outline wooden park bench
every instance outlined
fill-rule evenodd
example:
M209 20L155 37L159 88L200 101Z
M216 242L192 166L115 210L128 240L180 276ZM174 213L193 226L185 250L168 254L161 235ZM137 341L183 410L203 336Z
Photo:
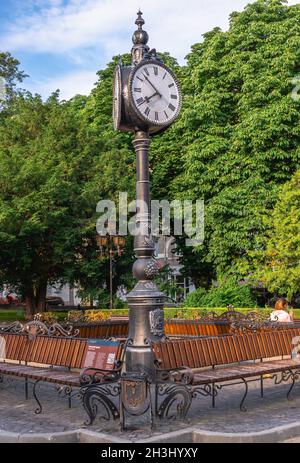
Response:
M77 396L83 400L83 404L86 409L84 395L89 385L97 382L107 384L117 382L120 376L124 351L124 343L116 341L95 340L78 338L66 335L66 331L61 328L57 331L47 327L39 322L32 322L27 325L30 329L26 330L26 326L20 324L10 330L15 332L9 332L9 329L0 331L0 383L6 377L24 379L25 383L25 395L28 399L28 386L30 382L33 386L33 396L37 403L36 413L42 413L42 406L37 394L37 385L41 383L52 383L58 388L58 392L68 398L70 407L74 388Z
M182 340L168 340L153 344L157 378L156 385L156 414L162 418L172 418L176 415L181 418L185 418L194 397L200 396L210 396L212 400L212 405L215 406L215 399L221 387L244 383L245 390L240 405L240 410L245 410L244 403L247 396L249 382L260 380L261 394L263 398L263 380L268 377L275 380L275 385L291 380L291 385L286 396L289 398L295 382L300 373L300 358L292 359L292 350L299 341L300 329L286 329L288 330L264 332L240 335Z

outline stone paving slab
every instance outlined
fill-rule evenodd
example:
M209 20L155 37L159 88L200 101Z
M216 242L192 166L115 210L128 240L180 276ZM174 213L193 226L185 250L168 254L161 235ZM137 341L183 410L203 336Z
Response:
M241 385L232 386L223 389L216 401L216 409L211 408L211 400L208 396L194 400L186 422L168 422L158 423L151 433L145 417L135 420L131 417L125 421L128 428L124 433L120 432L116 422L101 422L97 420L93 426L87 427L84 422L87 418L86 414L78 400L74 398L72 409L68 409L67 398L59 397L53 385L43 384L38 387L38 394L44 406L43 413L39 415L35 414L36 403L32 397L26 402L24 392L24 383L20 379L0 385L0 442L37 442L40 436L41 441L48 442L72 442L76 441L87 442L109 442L113 441L132 442L154 442L158 441L173 442L206 442L210 441L221 442L224 437L228 441L235 441L259 439L263 441L268 438L283 442L300 437L300 383L295 385L292 401L286 401L286 394L289 386L285 384L276 386L269 380L265 380L265 398L260 398L259 382L250 384L248 397L246 401L247 412L239 411L239 404L245 388ZM268 436L273 428L277 428L276 433L272 437Z

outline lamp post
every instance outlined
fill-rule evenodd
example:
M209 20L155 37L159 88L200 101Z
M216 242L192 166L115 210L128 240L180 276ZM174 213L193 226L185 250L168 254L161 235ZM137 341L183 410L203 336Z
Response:
M137 28L132 37L133 45L131 52L132 60L131 66L126 66L120 61L116 68L114 79L113 120L115 130L134 132L133 143L136 155L136 195L138 211L136 222L137 233L134 242L134 249L136 260L133 266L133 275L138 281L134 288L127 296L129 308L129 336L127 342L126 359L125 364L127 372L138 371L147 373L150 378L154 378L154 367L151 343L164 337L164 315L163 308L165 296L158 288L153 280L158 275L158 267L154 257L155 246L151 233L150 192L149 169L148 155L151 136L164 130L173 123L179 114L181 106L181 91L175 75L162 61L157 55L155 49L150 50L148 44L148 33L143 29L144 21L140 10L135 21Z
M110 310L114 309L113 308L113 264L115 255L121 256L125 245L125 238L120 235L105 235L107 236L96 235L96 241L98 246L100 250L100 257L109 257L109 280L110 302Z

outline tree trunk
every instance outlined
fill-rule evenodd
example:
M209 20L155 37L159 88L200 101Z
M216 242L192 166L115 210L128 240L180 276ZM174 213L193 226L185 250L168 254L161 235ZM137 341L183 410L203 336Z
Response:
M47 280L46 282L42 282L39 286L36 291L36 307L38 313L43 312L45 311L46 303L47 283Z
M36 311L36 303L33 291L32 288L25 293L25 320L27 321L32 320Z
M37 287L35 292L33 288L29 288L25 293L25 320L33 320L35 314L39 312L45 312L46 298L47 286L47 282L43 282Z

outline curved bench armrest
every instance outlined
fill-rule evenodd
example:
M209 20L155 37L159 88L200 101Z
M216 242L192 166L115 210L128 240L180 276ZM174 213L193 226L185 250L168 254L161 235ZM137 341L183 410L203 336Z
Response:
M193 383L194 376L193 372L191 368L186 366L181 366L179 367L167 369L162 369L156 368L156 372L158 381L174 382L178 383L191 384Z
M117 361L115 364L115 368L111 369L100 369L92 367L88 367L83 370L80 375L80 381L81 385L87 385L102 382L100 383L114 382L120 379L121 370L123 362Z

